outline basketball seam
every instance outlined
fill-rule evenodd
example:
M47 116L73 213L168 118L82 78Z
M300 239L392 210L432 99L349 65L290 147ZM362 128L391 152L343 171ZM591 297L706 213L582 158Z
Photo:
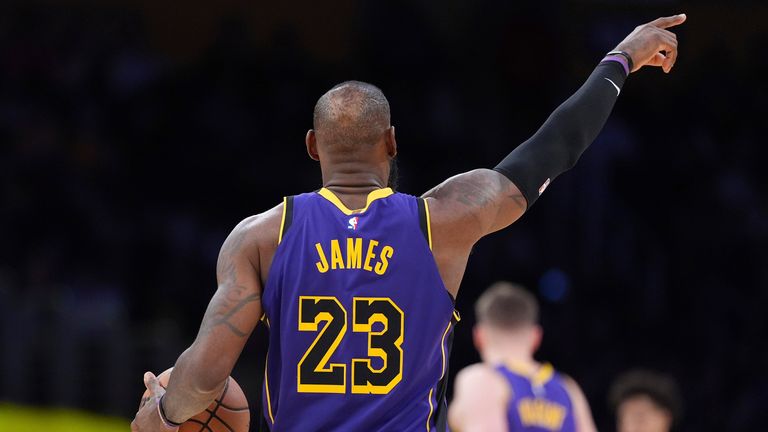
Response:
M187 422L193 422L201 425L199 432L205 432L206 428L209 432L214 432L209 425L212 419L216 418L219 422L231 432L235 432L235 430L223 419L216 414L220 406L227 410L233 412L241 412L249 410L249 407L241 408L235 408L222 403L225 397L229 388L230 378L228 377L221 395L219 398L215 399L216 405L213 410L205 409L206 412L210 414L209 418L204 422L193 418L188 419ZM160 384L163 389L167 388L161 384Z
M217 401L217 405L212 414L211 419L215 417L231 432L235 431L222 419L216 414L219 408L223 405L222 403L229 388L230 379L228 378L223 392L220 397Z
M204 423L204 427L210 430L209 423L214 417L219 418L215 415L220 405L222 399L223 400L228 390L229 386L229 376L225 382L225 386L219 399L215 399L216 404L213 411L209 411L206 407L206 410L210 415L206 422ZM231 430L228 425L224 425L229 429ZM202 428L199 432L203 432Z
M243 408L236 408L223 403L223 400L229 386L229 381L228 379L226 388L225 389L220 398L216 400L219 406L231 411L235 412L246 411L250 409L247 406Z
M215 418L222 424L231 432L235 432L233 428L223 419L217 415L216 414L212 414L211 419Z

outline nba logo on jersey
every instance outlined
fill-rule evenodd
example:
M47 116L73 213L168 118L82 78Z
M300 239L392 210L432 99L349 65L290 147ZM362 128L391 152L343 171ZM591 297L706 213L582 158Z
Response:
M348 229L355 230L356 230L359 222L359 218L360 217L356 216L351 218L348 220Z

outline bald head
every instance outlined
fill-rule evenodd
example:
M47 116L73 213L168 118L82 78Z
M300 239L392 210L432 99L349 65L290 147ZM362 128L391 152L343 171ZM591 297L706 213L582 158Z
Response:
M320 97L314 108L313 126L319 142L332 146L341 150L355 150L363 146L375 144L384 134L390 126L390 109L388 101L380 89L373 85L357 81L348 81L337 85Z

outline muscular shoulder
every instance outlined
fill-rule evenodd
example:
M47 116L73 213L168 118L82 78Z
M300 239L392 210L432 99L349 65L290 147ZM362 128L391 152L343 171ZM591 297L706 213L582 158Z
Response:
M244 237L254 243L260 246L264 246L272 244L277 245L283 210L283 205L282 203L260 214L250 216L244 219L234 228L233 232Z
M464 369L457 375L453 400L449 409L449 422L452 430L468 431L499 432L508 430L506 415L506 408L511 395L511 391L502 376L490 366L483 364L475 364Z
M457 374L456 381L456 388L457 392L470 391L481 389L483 393L491 397L497 396L499 397L508 398L510 394L510 389L502 375L492 367L483 363L476 363L463 369Z
M581 388L577 382L570 376L566 374L559 373L559 377L561 381L563 386L569 394L570 396L582 394Z
M564 386L571 400L574 411L574 415L577 425L577 430L584 432L596 432L597 430L592 415L589 403L580 386L574 379L567 375L561 374L560 376Z
M219 267L228 261L221 258L238 256L249 261L253 267L258 269L263 283L264 282L275 251L277 247L283 210L282 203L262 213L247 217L237 224L223 244L220 254ZM217 273L222 273L225 269L217 268Z
M445 285L454 297L457 295L471 249L481 237L509 225L523 214L526 204L521 193L511 181L496 171L485 169L477 169L450 178L423 195L427 201L429 208L433 241L433 253Z
M473 243L483 236L510 224L520 216L525 209L525 199L515 185L505 177L496 171L487 169L476 169L450 178L423 195L428 199L432 211L439 224L444 224L450 226L459 225L470 230L464 234L464 242Z
M253 216L249 216L238 223L232 231L231 238L239 239L241 243L250 247L256 247L261 248L269 246L273 244L277 247L277 240L280 233L280 225L283 215L283 205L282 203L264 212Z

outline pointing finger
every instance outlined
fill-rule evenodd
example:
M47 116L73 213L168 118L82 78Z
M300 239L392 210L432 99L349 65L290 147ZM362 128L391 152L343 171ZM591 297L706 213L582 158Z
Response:
M675 16L665 17L659 18L649 23L649 25L663 29L673 27L682 24L687 18L686 14L673 15Z
M658 32L666 38L673 41L677 42L677 35L669 30L659 29Z

